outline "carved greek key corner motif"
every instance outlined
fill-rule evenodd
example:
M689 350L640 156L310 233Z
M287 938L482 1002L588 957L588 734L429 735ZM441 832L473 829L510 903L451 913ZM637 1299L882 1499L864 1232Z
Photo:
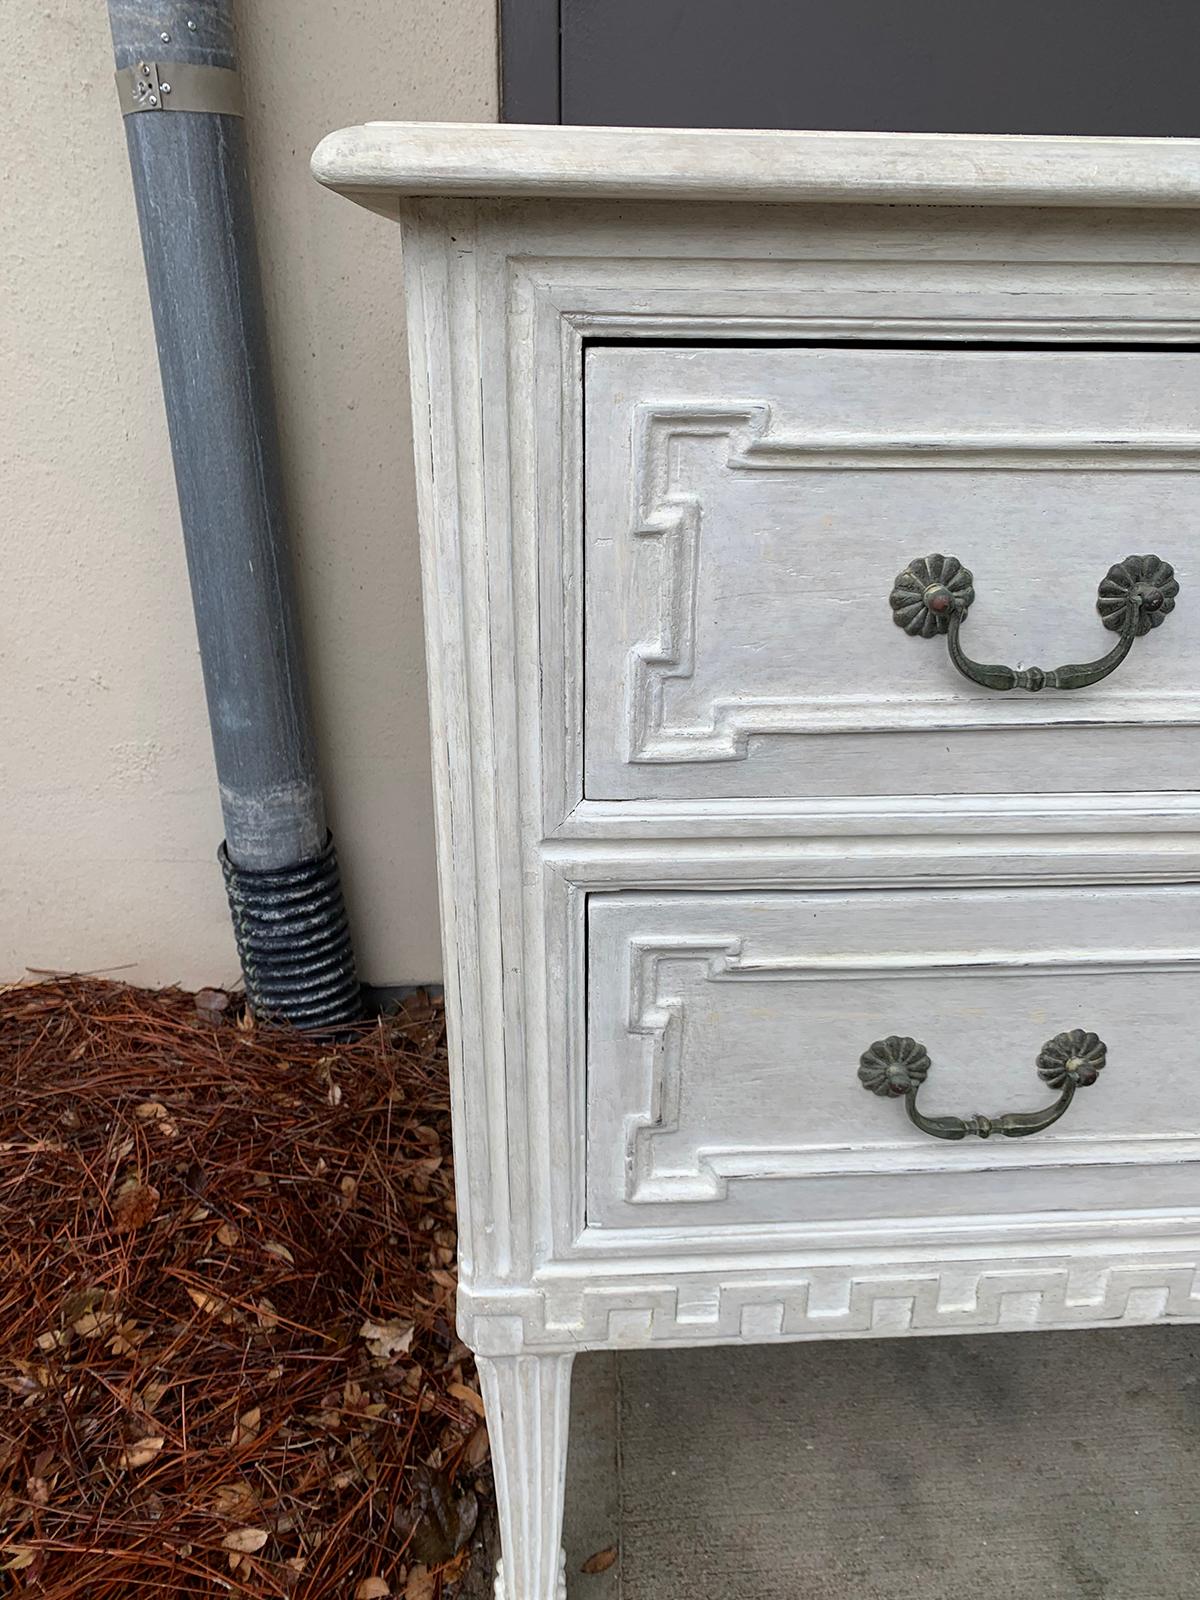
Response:
M699 1276L674 1284L644 1280L621 1284L519 1290L488 1295L459 1295L459 1328L465 1342L482 1355L512 1354L524 1349L566 1350L784 1341L806 1339L1111 1326L1200 1321L1200 1269L1191 1258L1146 1262L1131 1260L1105 1266L1083 1262L1042 1266L1034 1262L963 1264L872 1271L827 1267L763 1283L762 1277L713 1281Z
M679 1131L682 1082L682 1035L684 1003L681 996L662 993L659 977L664 960L691 960L705 966L710 977L727 970L741 952L741 939L732 935L727 940L674 938L669 941L631 939L629 947L630 996L627 1024L630 1033L647 1038L653 1056L647 1109L625 1118L626 1162L626 1199L631 1202L668 1199L654 1183L654 1143L657 1137ZM669 1199L718 1200L726 1194L728 1184L702 1157L692 1173L671 1176Z
M770 429L771 407L764 401L728 401L679 407L645 404L636 409L634 427L634 491L633 538L660 540L663 556L655 632L632 647L626 681L628 740L627 760L640 763L694 759L733 759L745 756L748 736L715 706L709 726L669 727L664 716L664 687L669 680L690 678L694 673L698 567L702 506L700 496L674 484L674 454L677 441L688 438L727 441L727 464L744 463L755 440L762 440Z

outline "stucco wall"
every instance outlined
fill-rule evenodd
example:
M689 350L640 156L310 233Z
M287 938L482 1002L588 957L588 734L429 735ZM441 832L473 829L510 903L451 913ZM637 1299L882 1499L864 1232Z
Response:
M3 159L0 440L0 978L28 969L115 970L139 982L230 982L238 970L215 855L221 827L144 278L103 3L54 0L43 8L0 8L0 54L10 93L0 96ZM244 0L239 12L250 143L297 565L328 799L365 978L378 984L436 978L440 968L405 350L396 229L319 188L307 174L310 149L332 127L376 117L488 121L496 116L495 0Z

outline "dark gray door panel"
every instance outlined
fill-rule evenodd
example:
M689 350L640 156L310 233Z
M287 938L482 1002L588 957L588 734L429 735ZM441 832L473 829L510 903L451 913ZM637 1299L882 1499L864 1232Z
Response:
M1193 0L674 0L503 0L506 119L602 124L1114 135L1200 136L1200 6Z

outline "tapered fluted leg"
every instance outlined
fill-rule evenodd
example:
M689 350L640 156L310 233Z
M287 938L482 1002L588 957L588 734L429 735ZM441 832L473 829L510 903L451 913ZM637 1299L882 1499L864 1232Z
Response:
M497 1569L494 1600L565 1600L565 1560L561 1545L572 1355L526 1355L477 1358L487 1416L496 1489L502 1560Z

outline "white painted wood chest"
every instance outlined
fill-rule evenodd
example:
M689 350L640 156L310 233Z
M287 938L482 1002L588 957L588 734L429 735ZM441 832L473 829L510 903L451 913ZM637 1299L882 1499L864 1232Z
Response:
M483 1373L502 1513L502 1600L556 1600L570 1361L582 1349L1200 1320L1200 227L1200 145L1188 142L370 125L330 136L313 159L320 180L402 222L432 702L461 1226L460 1324Z

